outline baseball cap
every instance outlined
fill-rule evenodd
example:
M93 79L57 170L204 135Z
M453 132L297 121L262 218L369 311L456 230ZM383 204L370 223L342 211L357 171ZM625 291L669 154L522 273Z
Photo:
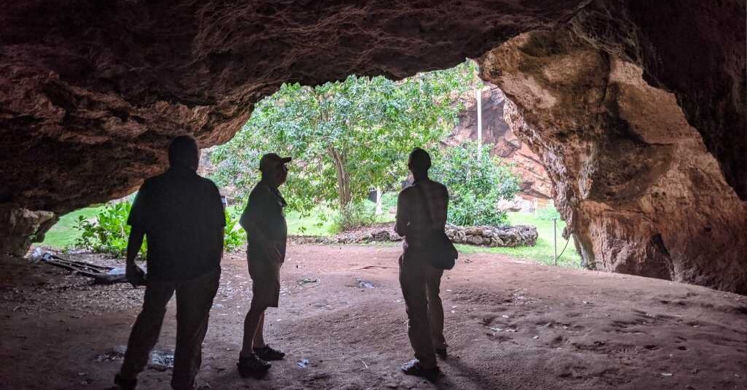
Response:
M260 171L265 172L281 164L289 163L293 159L290 157L281 157L274 153L267 153L262 156L260 160L259 169Z

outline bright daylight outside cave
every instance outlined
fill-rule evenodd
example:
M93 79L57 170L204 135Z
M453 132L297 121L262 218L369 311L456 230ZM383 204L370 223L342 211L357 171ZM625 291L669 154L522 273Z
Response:
M747 9L743 1L517 1L187 2L33 0L0 2L0 342L0 389L746 389L747 385Z

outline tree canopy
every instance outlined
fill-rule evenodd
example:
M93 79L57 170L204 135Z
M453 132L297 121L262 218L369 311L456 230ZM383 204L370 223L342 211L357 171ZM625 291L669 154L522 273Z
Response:
M219 167L214 178L220 184L234 186L239 194L245 196L258 179L258 163L260 155L270 152L292 156L289 179L284 191L291 209L308 211L321 202L336 202L342 210L354 201L364 199L370 189L376 187L386 188L398 184L407 174L406 157L415 146L428 148L440 140L455 126L460 108L458 95L480 84L474 63L468 61L452 69L419 74L400 81L394 81L381 77L364 77L350 76L344 80L313 87L286 83L274 94L257 103L250 119L234 139L213 151L212 160Z

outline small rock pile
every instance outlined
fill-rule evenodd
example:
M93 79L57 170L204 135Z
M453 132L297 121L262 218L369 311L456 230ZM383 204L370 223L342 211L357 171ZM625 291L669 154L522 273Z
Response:
M447 224L445 231L453 243L491 247L504 247L535 246L538 235L535 226L522 225L498 227L491 226L461 227ZM301 244L313 243L328 244L358 244L378 242L396 242L404 239L393 231L394 224L380 224L341 233L331 237L303 236L295 236L291 238L294 243Z

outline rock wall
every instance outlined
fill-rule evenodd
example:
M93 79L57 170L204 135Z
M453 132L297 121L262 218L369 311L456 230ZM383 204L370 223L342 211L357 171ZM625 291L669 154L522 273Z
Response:
M580 252L588 264L600 269L693 283L743 293L747 291L747 205L727 183L716 159L708 152L698 131L690 126L673 94L649 86L638 66L592 46L569 29L522 34L485 55L481 62L482 77L498 85L511 100L505 107L506 120L512 128L541 158L555 185L555 202L568 224L566 234L573 233L580 245Z
M551 198L551 183L547 174L538 157L526 144L516 137L504 119L504 109L505 97L502 91L496 87L491 85L481 91L482 133L483 144L493 156L497 156L513 166L512 171L520 177L520 194L527 198L540 198L547 199ZM476 141L478 137L477 130L477 103L474 90L462 97L466 108L459 113L459 122L446 142L450 145L457 145L469 140Z
M7 255L20 257L25 255L28 249L33 242L40 242L44 240L44 234L58 220L52 212L38 211L32 211L10 204L0 205L0 258Z

